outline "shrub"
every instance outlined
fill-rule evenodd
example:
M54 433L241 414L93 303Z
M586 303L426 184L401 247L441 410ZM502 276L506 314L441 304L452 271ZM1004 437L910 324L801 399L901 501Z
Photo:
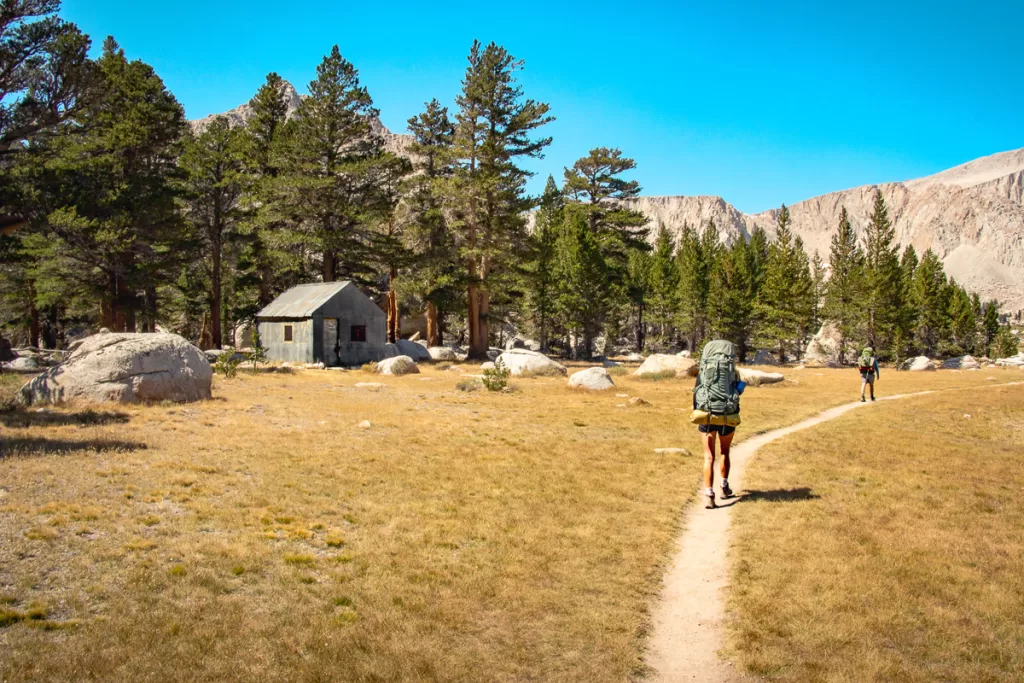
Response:
M435 367L439 370L444 371L448 370L453 367L453 363L446 361L438 363Z
M484 369L482 384L490 391L503 391L508 385L508 380L511 373L509 369L499 359L495 364L494 368Z
M456 389L465 392L473 392L481 389L485 386L480 380L474 379L462 379L456 385Z
M675 370L664 370L654 373L647 373L640 375L634 375L638 379L652 381L664 381L678 378Z
M222 375L227 378L232 378L236 376L238 368L241 362L234 352L226 352L218 356L213 366L215 372Z
M624 376L629 374L629 368L620 365L607 368L608 374L612 376Z
M259 335L255 335L254 345L249 355L249 360L253 363L252 372L256 372L259 364L268 364L268 358L267 349L262 346Z
M361 371L371 374L376 374L377 370L377 362L369 362L360 367Z

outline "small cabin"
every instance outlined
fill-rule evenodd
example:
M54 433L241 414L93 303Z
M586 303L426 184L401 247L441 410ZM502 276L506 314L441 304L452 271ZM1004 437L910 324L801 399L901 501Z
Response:
M288 290L259 312L256 318L261 345L267 349L268 358L273 361L288 361L294 363L323 363L327 366L358 366L387 357L386 332L387 325L385 313L350 281L298 285Z

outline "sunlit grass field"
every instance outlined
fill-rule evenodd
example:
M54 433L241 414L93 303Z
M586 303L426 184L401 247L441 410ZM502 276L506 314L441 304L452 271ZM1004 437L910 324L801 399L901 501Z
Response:
M78 406L44 412L8 410L0 416L0 681L221 681L622 681L643 676L642 657L649 615L683 510L696 493L701 463L695 428L684 421L690 410L692 380L645 381L618 374L616 391L594 395L567 389L564 378L522 379L510 394L457 391L456 382L476 369L465 365L462 372L425 367L422 375L379 377L356 371L307 371L215 378L214 401L189 405ZM785 383L747 390L738 438L788 423L859 396L856 370L789 370ZM1020 371L986 370L979 372L883 373L880 394L985 384L1022 378ZM655 454L664 447L687 447L692 456ZM9 394L16 380L0 378ZM635 395L650 405L629 405Z
M732 652L749 672L771 681L1024 681L1024 386L941 393L873 406L779 441L762 449L747 472L746 487L765 492L757 501L737 507L731 599Z

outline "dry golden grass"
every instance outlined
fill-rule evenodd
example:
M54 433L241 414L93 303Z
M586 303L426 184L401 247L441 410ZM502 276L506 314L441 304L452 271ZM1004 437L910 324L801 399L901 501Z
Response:
M682 510L696 492L701 464L695 428L685 423L693 380L646 382L619 375L617 392L593 395L568 390L563 378L518 379L513 394L456 391L461 372L425 368L422 375L391 377L332 371L250 375L215 382L215 400L203 404L99 407L0 413L0 608L19 615L0 629L0 680L185 681L189 680L288 681L622 681L641 674L644 633ZM740 436L789 423L851 398L860 389L855 371L790 371L793 381L746 392ZM878 389L890 392L985 383L985 373L884 374ZM657 455L654 448L682 446L696 457ZM633 407L618 393L644 397L651 405ZM356 387L371 380L385 387Z
M749 671L772 681L1024 681L1024 385L977 391L947 392L876 405L762 448L747 473L746 488L761 492L737 508L731 601L731 651Z

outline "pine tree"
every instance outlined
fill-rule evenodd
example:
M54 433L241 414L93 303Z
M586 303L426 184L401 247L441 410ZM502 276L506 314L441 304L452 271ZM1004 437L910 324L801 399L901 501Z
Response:
M532 256L527 269L527 295L526 300L541 349L544 353L548 349L556 287L556 283L552 269L555 256L555 247L563 217L564 202L561 192L557 186L553 177L549 176L537 211L535 229L531 237L532 247Z
M728 249L723 250L713 269L711 280L709 300L709 320L712 332L716 337L729 340L736 344L740 361L745 363L749 349L749 339L752 327L753 301L749 295L751 286L749 269L750 263L747 243L740 237Z
M1020 346L1018 337L1014 335L1009 325L1002 325L999 328L990 351L991 358L1006 358L1018 355Z
M240 294L234 313L238 319L252 319L259 310L269 304L277 294L296 282L301 268L301 252L296 247L296 226L275 192L283 161L284 129L288 113L287 91L290 86L277 74L271 72L249 103L251 114L244 130L243 147L246 181L246 191L242 201L247 211L247 219L240 227L240 250L236 272L236 288Z
M708 330L708 306L711 278L715 253L705 253L705 247L717 230L711 220L702 235L685 223L680 233L677 257L679 267L679 312L678 325L687 338L689 348L695 352L707 338Z
M240 199L244 188L241 130L233 129L225 118L217 117L201 134L187 139L179 164L184 174L183 193L188 210L186 219L195 229L209 260L209 308L213 349L222 347L222 323L230 320L222 308L224 300L222 284L224 271L223 260L225 249L243 215Z
M379 241L381 224L387 222L397 202L397 185L392 179L402 175L404 161L385 151L381 137L373 133L372 124L378 113L366 88L360 84L357 69L334 47L317 68L317 77L309 85L309 96L302 101L295 115L284 127L283 175L275 185L285 211L302 224L304 244L319 254L322 280L330 282L342 277L364 284L374 284L377 263L375 249Z
M867 290L866 297L867 336L870 344L884 356L891 349L902 309L902 285L900 263L894 228L889 218L886 206L880 190L876 190L872 212L864 235Z
M557 284L556 307L572 339L579 340L570 348L575 359L581 343L584 358L591 358L592 343L605 319L609 301L606 288L608 269L597 238L589 228L586 214L575 205L566 206L562 228L555 244L553 269Z
M426 104L424 112L408 120L408 126L414 140L409 150L415 159L415 173L407 182L405 203L408 210L405 234L407 245L416 255L411 274L411 286L423 299L426 305L427 329L427 341L430 346L442 346L444 312L456 307L458 292L463 286L454 237L444 214L443 203L438 184L451 176L453 170L451 152L454 136L454 127L446 109L435 99Z
M494 280L520 263L527 243L524 214L534 203L525 193L525 183L532 173L517 165L524 158L539 158L550 143L550 138L533 138L536 131L551 120L548 105L524 98L515 76L523 64L497 44L491 43L485 48L477 41L472 45L461 93L456 97L455 136L452 149L453 175L442 184L446 208L453 217L452 226L456 233L467 280L467 310L470 358L485 360L489 344L490 307Z
M978 339L978 327L970 296L965 289L951 279L949 289L949 311L952 351L960 355L975 353Z
M664 343L672 332L672 324L675 319L678 306L679 286L680 278L679 267L675 257L675 245L671 235L663 225L660 224L654 247L649 260L649 287L650 293L648 305L650 322L657 326L659 336Z
M777 350L781 361L785 361L788 346L798 341L801 334L809 326L811 293L812 285L807 258L799 241L795 239L789 227L790 218L788 208L783 205L778 215L776 240L770 244L763 282L756 305L758 324L758 338L767 344L771 344Z
M919 308L917 326L915 332L915 341L919 349L927 355L934 357L948 338L950 328L949 305L949 288L941 261L929 248L922 256L915 273L915 299Z
M999 331L1000 325L998 304L994 301L989 301L984 304L981 325L981 333L984 351L988 353Z
M586 210L589 228L598 240L606 259L619 276L623 273L630 249L646 249L648 232L646 225L648 221L643 213L629 208L623 203L638 196L642 188L636 180L624 180L619 176L637 168L634 160L623 156L621 150L603 147L593 149L587 156L576 161L572 168L565 169L563 191L566 197L584 206Z
M80 297L99 305L101 325L115 331L134 331L140 313L144 330L152 330L157 316L157 286L172 279L178 263L185 259L183 224L176 206L176 190L173 181L185 123L183 110L150 66L139 61L129 62L115 41L108 37L96 66L99 91L71 125L32 150L34 203L44 217L37 225L46 236L45 250L38 252L45 277L64 299Z
M627 267L626 284L626 292L628 304L630 309L629 316L632 322L635 345L637 353L643 352L646 344L647 326L645 316L653 290L652 283L653 255L648 251L634 248L630 253Z
M825 317L835 323L840 337L838 363L845 363L847 345L849 341L859 336L864 321L865 301L865 289L864 256L858 244L856 235L850 223L846 209L842 207L840 215L838 230L832 237L829 261L831 274L826 287L823 311Z

